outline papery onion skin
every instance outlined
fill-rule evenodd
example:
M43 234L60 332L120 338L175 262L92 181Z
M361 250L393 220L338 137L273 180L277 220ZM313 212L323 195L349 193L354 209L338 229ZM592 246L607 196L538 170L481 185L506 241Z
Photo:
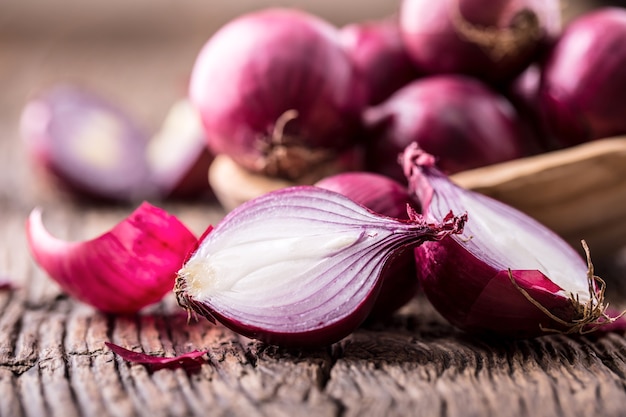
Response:
M373 105L378 104L387 98L398 89L418 77L419 73L407 55L397 22L397 17L393 16L383 20L362 22L349 24L341 29L341 38L344 45L363 80L367 88L368 104Z
M206 357L207 351L193 351L173 357L166 357L154 356L147 354L130 350L118 345L105 341L105 345L113 352L121 357L128 362L141 364L145 366L151 371L156 371L162 369L176 369L181 368L190 373L194 373L199 372L203 364L207 363Z
M560 2L555 0L443 0L434 2L426 0L404 0L401 5L400 14L400 25L407 51L417 67L428 74L459 73L470 75L494 84L500 84L510 81L524 69L561 30Z
M626 95L626 78L623 71L626 66L626 10L621 8L602 8L583 15L571 22L566 28L548 57L543 73L540 95L540 107L545 116L545 122L551 133L562 146L570 146L597 139L614 136L626 133L626 107L624 99Z
M75 195L95 199L127 202L140 200L156 193L145 157L145 152L149 137L137 123L118 106L86 88L70 84L59 84L41 92L27 103L22 112L20 123L21 135L26 147L36 166L55 180L57 185Z
M463 235L447 237L438 242L426 242L414 250L420 282L424 292L438 312L455 326L473 333L519 338L537 337L546 334L545 328L566 332L574 328L554 319L531 302L529 297L564 322L575 324L580 318L579 304L570 298L570 294L537 269L533 269L534 263L529 259L529 269L508 270L487 259L481 249L490 250L483 246L468 248L472 241L478 236L471 236L472 212L468 210L468 226ZM461 189L434 167L432 156L422 152L415 146L409 146L403 156L405 170L410 179L409 187L421 201L425 216L432 220L441 215L441 207L449 205L455 209L459 208L455 201L463 194L492 209L494 213L502 213L510 219L510 229L499 231L504 234L516 234L516 228L527 228L552 243L585 279L588 267L577 252L555 234L526 215L502 203L471 191ZM495 238L481 235L479 245L499 244ZM528 298L520 289L526 291Z
M200 112L207 137L208 145L214 154L225 153L243 167L254 172L291 179L297 178L318 163L332 159L336 151L346 149L354 144L360 127L360 115L366 99L364 87L346 52L340 43L339 30L323 20L306 12L288 9L268 9L244 15L228 23L211 37L200 52L194 65L188 96Z
M238 333L270 343L285 346L311 347L331 344L350 334L368 315L379 292L381 284L380 276L388 260L406 246L414 246L431 239L437 239L461 231L466 217L447 216L442 224L428 224L416 213L410 212L411 221L401 221L379 215L340 194L312 186L298 186L271 192L243 204L228 214L203 241L179 273L175 290L180 306L213 320L217 320Z
M347 172L328 177L318 182L314 185L342 194L377 213L394 218L409 220L407 205L414 207L417 212L418 205L409 194L406 186L379 174L367 172ZM414 256L412 249L407 249L390 260L381 278L382 282L382 287L370 314L374 318L385 318L405 305L415 296L419 287Z
M516 110L506 98L478 80L459 75L442 75L422 78L405 86L380 105L368 108L363 115L370 140L368 147L368 169L390 177L402 183L406 183L406 179L396 158L411 142L417 142L421 148L437 157L438 167L448 174L518 158L530 153L529 139Z
M521 292L512 285L508 272L491 267L475 257L464 248L462 242L449 239L439 245L427 245L422 249L415 249L415 261L418 266L418 277L424 292L437 311L455 326L471 333L502 336L514 338L529 338L547 334L541 328L566 330L563 326L549 318L545 313L531 305ZM543 305L548 306L553 313L567 321L574 319L570 299L554 293L561 290L539 271L527 271L513 270L512 275L519 284L534 282L538 285L530 292L533 298ZM542 290L542 285L551 290ZM470 222L472 215L467 215Z
M173 288L177 271L197 242L196 237L175 217L163 210L144 202L132 213L109 231L91 240L76 242L63 241L52 236L43 226L41 209L34 209L25 224L29 248L36 263L69 295L104 312L126 314L135 313L145 306L158 302Z

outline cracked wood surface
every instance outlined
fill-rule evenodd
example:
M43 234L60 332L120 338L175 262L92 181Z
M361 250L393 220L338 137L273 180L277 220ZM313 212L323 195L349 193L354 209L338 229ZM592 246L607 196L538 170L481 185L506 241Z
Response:
M134 54L135 44L124 50L107 46L77 43L71 51L52 45L45 48L14 42L0 42L0 181L0 278L12 279L16 288L0 291L0 416L231 416L512 416L620 416L626 413L626 341L622 335L571 337L552 335L528 341L496 341L473 338L451 327L420 297L387 322L369 323L334 346L309 351L281 349L250 340L203 320L186 325L186 314L176 306L172 295L136 316L104 315L64 295L32 261L25 245L24 220L34 206L44 207L44 222L56 237L79 240L93 237L130 213L134 207L108 207L74 202L43 183L28 163L17 132L18 114L27 96L41 86L64 75L65 71L126 101L131 110L153 127L180 92L175 88L154 89L156 81L172 86L188 67L197 45L142 45L142 54ZM207 363L194 375L180 369L149 372L145 367L124 361L105 347L107 340L138 352L169 356L197 350L207 350ZM224 213L214 205L208 202L192 204L171 203L165 206L198 233L208 224L218 221ZM623 262L599 267L609 281L609 300L618 307L626 306L626 286L619 281L626 269ZM159 76L139 70L146 64L163 63ZM113 68L123 72L124 77L105 76ZM67 70L67 62L78 65L73 71ZM95 58L107 55L106 64ZM165 62L161 56L174 56Z

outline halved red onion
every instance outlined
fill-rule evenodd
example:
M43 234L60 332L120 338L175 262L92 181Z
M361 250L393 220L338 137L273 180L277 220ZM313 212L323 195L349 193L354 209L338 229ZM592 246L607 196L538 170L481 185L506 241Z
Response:
M556 0L443 0L436 1L422 0L404 0L401 5L400 14L400 27L408 53L418 68L430 74L453 73L461 73L471 75L492 83L500 83L510 81L526 67L537 56L544 44L550 41L560 33L561 25L560 1Z
M370 170L383 174L403 183L407 181L397 161L397 157L411 142L416 142L426 151L436 156L438 167L449 174L521 157L529 153L529 140L518 114L513 106L506 98L478 80L458 75L441 75L419 79L405 86L380 105L369 108L364 114L364 119L371 138L368 151L368 165Z
M419 214L409 210L410 221L403 221L382 216L371 211L342 195L318 187L300 186L275 191L249 201L232 211L205 237L189 260L179 272L175 291L180 305L190 311L194 311L212 320L216 319L238 333L273 344L295 346L314 346L330 344L348 335L363 321L371 310L381 287L380 277L387 262L405 247L418 245L427 240L438 240L462 229L464 217L447 216L439 224L427 224Z
M210 188L208 178L208 171L213 158L206 145L206 139L199 116L196 110L187 99L181 99L172 106L165 119L159 131L154 135L147 148L147 160L151 170L152 178L158 189L160 197L164 199L196 199L210 195Z
M626 106L624 98L626 94L626 78L623 73L626 65L626 10L622 8L604 8L583 15L570 23L564 31L550 55L544 68L540 95L541 109L545 116L545 123L562 146L576 145L587 141L626 133Z
M400 33L396 16L382 20L370 21L350 24L342 28L340 32L341 39L360 75L364 79L368 94L368 104L372 105L380 103L405 84L418 77L419 73L407 54Z
M383 175L367 172L347 172L328 177L316 183L315 186L339 193L364 206L375 212L389 217L408 220L407 206L413 207L416 211L419 206L409 194L407 187ZM413 252L409 247L389 261L381 277L382 283L381 289L369 317L383 317L388 316L409 302L418 291L419 283L416 277L416 267Z
M190 99L200 112L210 148L216 154L225 153L247 170L292 179L300 177L314 165L333 158L336 151L346 149L355 143L361 110L365 103L365 92L360 78L340 42L339 30L320 18L301 11L289 9L268 9L244 15L228 23L212 36L200 52L193 68L189 92Z
M605 313L604 294L604 282L594 275L590 260L586 263L577 252L557 235L533 219L513 208L483 195L460 188L434 166L434 158L413 144L403 153L403 165L412 190L422 203L424 214L429 221L443 219L449 209L468 211L468 221L463 234L452 235L438 242L427 242L415 249L419 277L425 294L439 312L454 325L471 332L520 337L541 336L551 329L562 332L583 332L612 321Z
M112 103L85 88L65 84L56 86L41 93L27 104L22 112L20 128L27 149L37 165L57 180L58 184L71 191L94 198L123 201L135 201L152 196L154 191L145 157L148 135L125 113Z
M26 229L29 248L35 261L69 295L102 311L113 313L133 313L148 305L159 301L173 288L177 270L181 267L189 253L196 247L197 239L176 217L157 207L144 202L135 211L109 231L91 240L76 242L63 241L50 235L43 225L41 209L34 209L27 220Z

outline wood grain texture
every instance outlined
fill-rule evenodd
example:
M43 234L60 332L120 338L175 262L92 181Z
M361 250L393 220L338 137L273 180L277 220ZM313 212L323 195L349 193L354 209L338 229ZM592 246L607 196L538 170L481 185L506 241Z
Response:
M0 60L13 69L9 76L5 66L0 66L0 149L0 276L12 279L16 288L0 292L0 417L84 416L105 417L164 416L408 416L623 416L626 405L626 339L617 333L600 337L568 337L553 335L526 341L498 341L473 338L449 326L421 296L388 321L368 323L346 339L327 348L312 350L289 350L265 345L204 321L186 323L186 314L176 306L173 295L135 316L105 315L68 297L33 263L26 246L23 223L33 206L43 206L45 225L58 237L76 240L96 236L132 211L133 207L96 205L77 202L41 181L27 162L17 130L20 106L30 90L62 72L61 62L82 63L83 79L94 82L104 76L102 84L118 97L127 98L139 115L159 118L177 93L151 87L156 79L171 81L185 68L188 49L160 44L139 48L131 43L124 52L106 45L42 51L36 46L5 44L0 49ZM194 375L180 369L149 372L145 367L122 360L103 345L108 341L139 352L168 356L205 349L207 363ZM198 233L225 214L213 203L169 203L165 206ZM626 285L620 280L626 267L618 263L609 269L609 300L618 307L626 306ZM119 66L114 78L84 57L109 56L111 61L100 65ZM142 79L141 65L163 61L158 73ZM34 72L38 63L42 73Z

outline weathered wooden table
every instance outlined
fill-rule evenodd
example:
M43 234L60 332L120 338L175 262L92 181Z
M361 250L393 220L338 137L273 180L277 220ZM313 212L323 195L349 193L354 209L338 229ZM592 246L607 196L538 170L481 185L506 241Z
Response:
M21 108L29 94L54 81L67 78L88 83L121 102L150 128L155 128L170 104L183 93L184 81L201 41L181 44L156 41L125 44L123 48L102 41L86 42L56 39L43 44L4 39L0 44L0 276L14 281L16 289L0 292L0 416L176 416L199 415L250 416L407 416L626 416L626 339L614 333L601 338L552 335L528 341L490 341L473 338L449 326L420 296L387 323L370 323L332 347L308 351L282 349L252 341L204 321L186 325L186 315L175 304L172 295L138 315L123 317L102 314L64 295L31 260L25 243L24 220L34 205L43 207L45 223L58 238L84 239L96 236L127 215L134 207L79 204L43 184L31 169L19 140L18 121ZM126 363L104 346L106 340L146 353L171 356L197 349L206 350L208 361L197 374L187 374L182 369L151 372L141 365ZM165 206L197 232L220 219L224 212L213 202L169 203ZM626 306L626 286L620 280L625 269L618 256L599 269L608 276L610 302L619 307Z

